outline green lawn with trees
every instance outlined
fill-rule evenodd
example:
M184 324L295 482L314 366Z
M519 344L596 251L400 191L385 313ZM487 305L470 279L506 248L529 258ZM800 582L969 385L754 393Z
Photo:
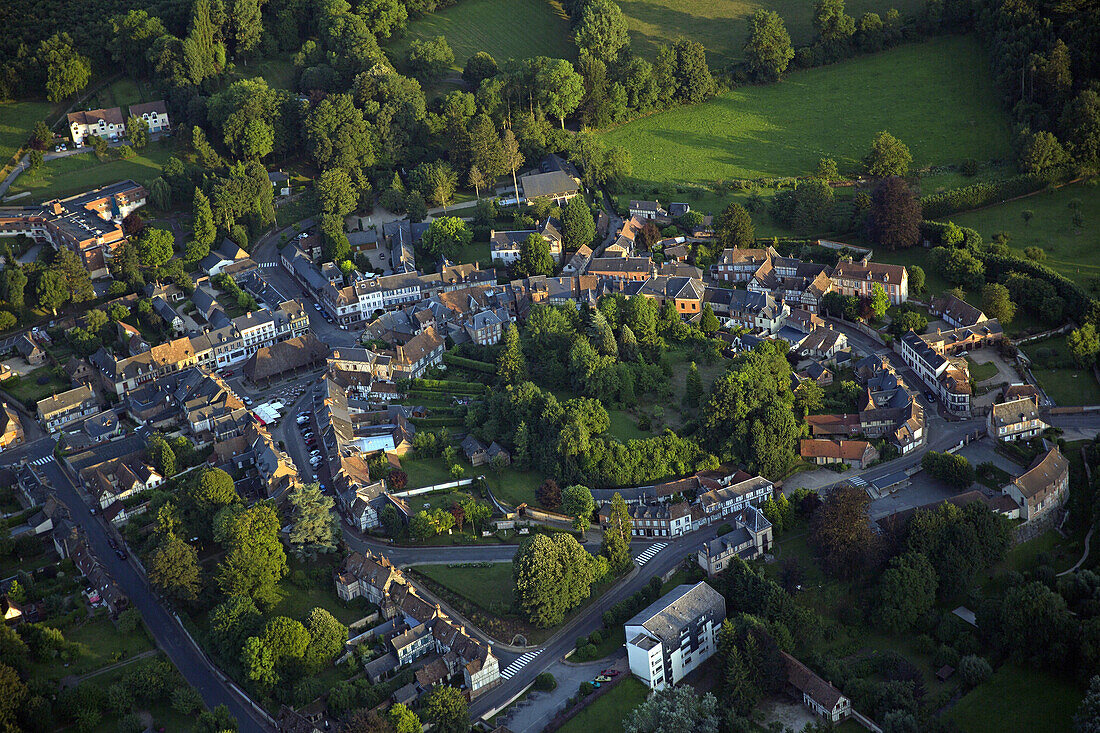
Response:
M502 615L506 614L511 610L512 606L514 584L512 576L512 563L491 563L488 567L459 565L418 565L410 568L491 613Z
M481 51L489 53L500 64L511 58L520 59L537 56L556 58L575 58L576 50L571 41L568 21L559 3L551 0L463 0L457 4L410 22L406 36L385 47L390 56L398 65L402 65L412 41L430 39L443 34L454 53L455 69L461 69L469 57Z
M759 9L776 11L782 18L795 46L806 44L814 40L813 17L813 3L796 0L767 0L761 3L750 0L624 0L619 3L626 18L632 45L636 52L652 60L660 46L674 41L681 36L699 41L707 48L709 64L719 66L743 58L743 47L747 37L747 20ZM925 6L918 0L902 0L886 4L870 0L854 0L845 4L845 11L857 19L865 12L877 12L883 16L888 8L896 8L904 18L921 10Z
M1060 406L1067 406L1100 404L1100 387L1090 370L1079 369L1073 362L1064 335L1026 344L1021 348L1032 361L1032 372L1048 395Z
M42 201L69 196L125 179L132 179L143 185L160 175L161 167L173 153L169 142L154 142L125 161L114 157L105 161L99 161L92 152L46 161L39 171L25 172L19 176L9 191L12 195L28 191L32 194L28 200Z
M1061 733L1072 729L1073 714L1083 695L1074 685L1052 675L1007 663L996 671L990 680L963 697L947 715L960 729L969 733L999 733L1006 730L1025 730L1037 733Z
M1042 193L980 210L954 215L949 218L958 225L975 229L988 241L1001 232L1007 233L1009 246L1022 253L1026 248L1037 247L1043 250L1041 262L1095 294L1100 290L1100 231L1097 219L1100 214L1100 186L1094 180ZM1079 212L1080 216L1075 224L1075 215Z
M809 175L823 157L835 158L842 173L856 171L878 131L888 130L911 148L914 167L1001 158L1011 154L1009 117L999 108L991 79L984 72L986 60L975 38L952 36L900 47L875 55L849 59L832 65L793 73L778 84L742 87L695 106L677 107L610 130L601 135L607 144L624 146L632 155L633 175L622 188L647 193L655 188L673 193L677 184L704 184L727 179ZM836 107L841 99L845 108L841 115Z
M27 142L35 123L46 118L52 109L52 105L44 102L27 101L23 102L4 101L0 103L0 167L5 166L20 147Z
M649 691L643 683L632 677L627 677L609 692L599 698L558 730L562 733L588 733L592 731L601 731L601 733L616 733L623 730L623 719L648 696Z

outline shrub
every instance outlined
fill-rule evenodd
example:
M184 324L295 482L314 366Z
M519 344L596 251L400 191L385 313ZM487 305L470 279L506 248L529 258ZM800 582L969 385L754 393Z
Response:
M967 688L972 688L977 686L988 679L992 674L992 669L989 663L982 657L975 655L968 655L959 660L958 672L963 683Z
M537 676L533 686L535 690L546 691L551 691L557 688L557 682L552 673L544 672Z
M589 643L592 645L597 646L602 643L603 639L603 635L599 629L593 631L588 638Z
M595 689L592 683L588 681L580 683L579 689L579 693L582 697L586 697L591 694Z

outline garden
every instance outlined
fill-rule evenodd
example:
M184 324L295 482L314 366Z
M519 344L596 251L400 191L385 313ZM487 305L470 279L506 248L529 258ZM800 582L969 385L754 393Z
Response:
M70 389L71 385L67 379L63 379L59 376L60 370L50 366L41 366L22 376L14 376L0 383L0 387L10 394L28 409L33 410L37 402L44 398Z
M1021 347L1032 363L1031 371L1047 395L1059 406L1071 406L1100 404L1100 387L1091 371L1079 368L1073 360L1068 348L1065 335L1029 343Z

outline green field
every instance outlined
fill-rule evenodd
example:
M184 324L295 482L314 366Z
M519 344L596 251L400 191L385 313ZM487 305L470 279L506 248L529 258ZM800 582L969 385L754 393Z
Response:
M480 51L487 51L501 64L510 58L520 59L538 56L575 59L576 51L571 39L568 20L558 3L551 0L461 0L456 5L410 22L406 36L388 45L386 49L394 61L402 63L412 40L445 36L454 53L456 68L461 69L468 58Z
M162 165L173 153L169 142L153 142L129 160L110 159L101 163L91 152L47 161L38 172L21 174L8 193L14 194L31 191L30 201L43 201L73 195L128 178L144 185L159 175Z
M493 563L489 568L451 567L447 565L424 565L412 566L416 571L488 612L500 615L504 615L510 612L513 604L513 594L512 563Z
M1049 396L1059 406L1068 406L1100 404L1100 387L1090 371L1065 368L1041 368L1033 365L1032 373ZM1033 360L1039 348L1054 349L1062 359L1069 359L1069 354L1065 336L1025 344L1021 349Z
M976 229L987 242L998 232L1007 232L1010 236L1008 245L1020 251L1029 246L1041 247L1047 254L1043 263L1070 279L1094 291L1100 284L1100 231L1097 227L1100 210L1100 185L1094 181L1036 195L977 211L947 217L959 225ZM1073 214L1069 204L1080 201L1080 210L1084 218L1084 227L1073 227ZM1031 222L1024 223L1023 211L1032 211Z
M152 101L162 98L149 93L144 86L132 79L124 77L114 82L100 91L82 107L90 109L120 107L125 116L128 112L128 106L135 104Z
M560 728L560 733L587 733L598 730L602 733L617 733L623 730L622 721L635 707L646 699L649 691L643 683L631 676L616 685L614 689L599 698Z
M742 57L742 51L747 35L747 20L758 9L775 10L783 18L795 46L811 43L815 34L812 24L813 3L796 0L772 0L765 2L753 2L749 0L622 0L619 4L627 18L633 48L638 53L652 59L661 45L670 43L681 37L696 40L706 46L711 66L727 64ZM919 0L903 0L891 3L882 3L875 0L848 0L845 11L858 19L864 12L876 12L884 17L889 8L896 8L903 17L914 14L925 7Z
M739 88L700 105L675 108L604 132L604 141L623 146L631 153L634 175L622 189L647 194L655 188L671 192L677 184L701 185L728 179L803 175L813 171L821 157L834 157L843 171L856 171L873 138L880 130L888 130L910 146L916 168L933 164L959 163L968 158L984 160L1010 155L1010 127L987 74L973 71L987 66L976 40L968 37L945 37L790 75L782 84Z
M995 363L991 361L983 363L979 363L968 357L966 359L969 367L970 375L976 383L980 383L997 375L998 371Z
M27 141L36 122L40 120L45 120L53 106L43 102L0 102L0 169L8 164L15 152Z
M1060 679L1032 670L1006 664L996 671L991 679L966 695L946 715L966 733L998 733L1009 730L1027 731L1031 733L1062 732L1072 730L1072 716L1083 695L1075 687Z

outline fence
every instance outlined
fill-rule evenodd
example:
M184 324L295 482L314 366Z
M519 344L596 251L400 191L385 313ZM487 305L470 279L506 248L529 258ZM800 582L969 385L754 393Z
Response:
M1068 332L1074 328L1073 324L1068 323L1056 328L1041 333L1028 336L1014 341L1017 346L1035 341L1039 341Z
M835 318L831 316L826 316L824 320L840 325L853 328L881 345L885 345L885 342L879 332L863 323L844 320Z
M476 481L475 477L457 480L425 487L401 491L391 493L392 497L405 498L448 489L471 485Z

